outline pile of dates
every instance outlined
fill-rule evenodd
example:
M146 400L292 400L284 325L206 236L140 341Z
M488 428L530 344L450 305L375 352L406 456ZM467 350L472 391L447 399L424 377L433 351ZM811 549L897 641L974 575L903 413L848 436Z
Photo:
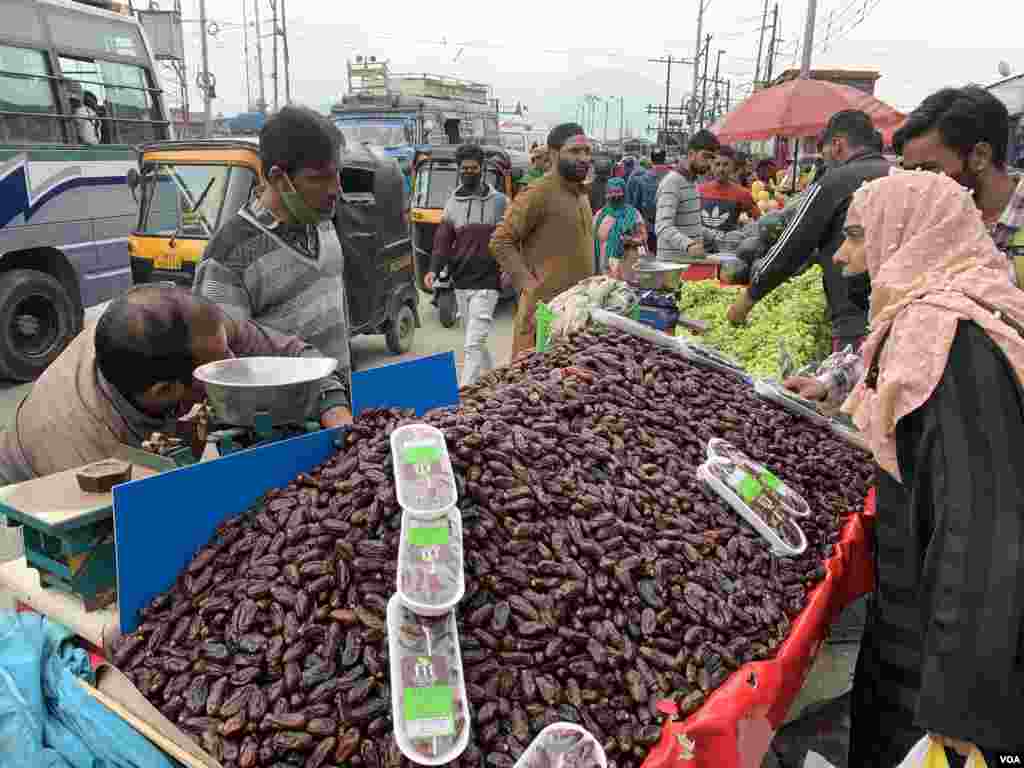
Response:
M659 700L673 699L683 715L691 713L743 663L771 657L824 571L846 516L861 508L872 470L867 455L756 396L742 380L694 366L673 353L616 331L589 331L574 336L543 355L527 355L463 391L460 407L432 412L423 419L444 431L457 477L463 522L467 592L458 609L462 655L472 713L471 744L457 761L460 768L510 768L536 734L557 720L578 723L599 738L615 768L639 767L660 732ZM114 660L161 711L228 768L275 766L389 768L407 764L393 740L385 608L394 587L400 526L388 437L394 427L413 421L412 414L377 410L359 417L335 457L280 489L272 490L250 511L223 523L171 587L142 611L140 628L112 648ZM810 547L797 559L773 558L766 542L699 483L694 474L712 437L724 438L770 469L810 503L813 514L801 522Z

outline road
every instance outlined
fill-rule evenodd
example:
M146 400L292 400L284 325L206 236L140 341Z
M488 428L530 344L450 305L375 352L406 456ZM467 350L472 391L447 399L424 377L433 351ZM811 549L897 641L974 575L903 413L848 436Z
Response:
M450 350L455 352L457 365L460 375L464 358L463 345L464 328L461 323L450 329L441 326L436 309L430 304L429 297L421 293L420 313L422 327L417 329L412 350L403 356L394 356L388 350L383 335L358 337L353 340L353 360L356 370L362 370L389 363ZM502 302L496 312L495 324L489 343L494 360L500 365L508 361L511 353L514 306L513 302ZM31 383L17 384L10 382L0 382L0 427L8 426L18 404L31 388ZM101 305L86 311L86 321L99 317L104 307Z

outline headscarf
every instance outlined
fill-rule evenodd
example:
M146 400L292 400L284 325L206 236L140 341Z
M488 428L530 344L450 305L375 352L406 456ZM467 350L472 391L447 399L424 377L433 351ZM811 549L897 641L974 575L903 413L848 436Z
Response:
M996 249L968 190L943 174L892 169L890 175L865 184L854 194L846 219L846 226L863 226L867 266L872 286L870 319L871 333L861 352L867 368L878 354L878 377L874 390L862 379L843 406L867 438L878 463L893 476L900 479L894 432L897 422L927 401L942 378L960 319L973 321L1002 349L1020 381L1024 382L1024 340L1008 322L1024 325L1024 294L1009 283L1005 257Z
M595 253L596 263L600 263L600 244L597 239L597 233L606 217L611 217L615 220L608 234L604 252L608 258L621 258L623 253L623 236L633 232L637 222L638 214L637 210L631 206L624 203L620 205L613 205L608 201L599 213L595 226ZM613 178L608 180L606 190L606 201L614 196L618 200L624 199L625 191L625 181L620 178Z

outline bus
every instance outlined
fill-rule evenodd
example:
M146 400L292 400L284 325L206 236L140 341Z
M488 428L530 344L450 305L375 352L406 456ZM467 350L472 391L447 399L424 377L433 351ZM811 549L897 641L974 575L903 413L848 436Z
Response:
M171 136L151 49L137 19L112 3L59 0L0 0L6 21L0 34L0 378L28 381L40 374L83 326L84 309L116 297L131 285L128 238L137 218L137 207L125 176L137 164L136 146Z

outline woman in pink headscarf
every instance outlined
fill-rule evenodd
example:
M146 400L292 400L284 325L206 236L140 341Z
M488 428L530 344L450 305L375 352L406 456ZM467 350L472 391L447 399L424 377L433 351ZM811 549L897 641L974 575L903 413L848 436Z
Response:
M835 257L847 275L868 272L872 281L870 334L862 352L867 371L843 406L867 438L879 466L875 553L876 585L855 674L849 767L894 768L925 732L941 738L954 767L975 745L991 766L1024 761L1024 389L1024 293L1008 284L1004 257L996 250L968 191L943 174L899 171L863 186L853 198L846 220L846 241Z

